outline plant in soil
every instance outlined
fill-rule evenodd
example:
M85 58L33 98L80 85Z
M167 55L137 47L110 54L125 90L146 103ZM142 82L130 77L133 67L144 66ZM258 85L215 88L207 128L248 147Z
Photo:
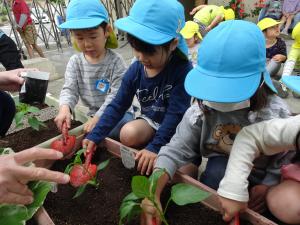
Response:
M130 220L135 216L142 212L141 201L145 198L151 201L153 205L156 209L163 224L168 225L165 215L170 202L173 201L177 205L181 206L193 203L201 202L205 199L210 196L210 193L204 191L189 184L181 183L172 186L171 190L171 194L164 209L160 209L159 204L156 202L155 197L157 182L160 176L166 172L163 170L157 170L148 178L144 176L133 176L131 183L132 192L125 197L122 202L120 209L120 216L119 225L121 225ZM153 225L155 225L157 221L153 220Z
M105 160L105 161L100 163L98 166L94 164L91 164L91 161L93 152L91 152L87 154L86 155L85 163L84 164L81 158L81 157L85 152L86 150L87 149L83 148L76 153L73 162L72 162L66 166L65 173L66 173L70 175L70 184L74 187L78 189L73 197L74 198L76 198L80 196L85 190L87 185L92 185L98 188L99 184L97 181L97 174L99 171L104 169L108 164L110 160L110 159Z
M28 205L16 205L0 204L0 224L11 225L25 225L27 220L29 220L35 213L43 204L46 197L48 193L51 189L53 185L49 182L41 181L32 181L34 182L29 182L28 185L29 189L33 192L34 196L34 202ZM9 148L0 148L0 155L5 154L13 154L13 151Z
M37 107L29 105L29 104L17 102L16 104L16 108L17 112L14 117L15 123L16 123L16 127L19 128L23 126L23 120L26 115L28 123L34 130L40 131L39 130L41 126L46 127L46 125L42 122L37 119L32 113L39 113L40 111Z

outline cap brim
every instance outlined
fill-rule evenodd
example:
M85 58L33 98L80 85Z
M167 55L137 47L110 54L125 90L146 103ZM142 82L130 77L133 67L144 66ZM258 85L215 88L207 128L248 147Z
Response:
M257 89L260 83L261 76L256 74L249 76L239 78L233 77L235 78L225 77L219 77L211 76L202 72L199 66L197 66L189 72L185 80L185 88L188 94L196 98L209 101L227 103L231 103L240 102L248 99L253 96Z
M99 18L92 18L88 19L84 19L70 20L65 22L60 25L59 24L59 28L68 29L86 29L96 27L101 24L101 23L106 20Z
M163 44L173 39L174 37L170 35L163 33L160 32L143 25L135 21L129 16L124 18L119 19L114 23L117 28L130 34L145 42L150 44L157 45Z
M263 74L264 78L264 81L269 88L275 93L279 93L278 92L274 85L273 84L271 77L268 71L266 69Z
M282 79L282 81L288 88L297 93L300 94L300 76L296 76L297 75L293 76L282 76L281 81Z

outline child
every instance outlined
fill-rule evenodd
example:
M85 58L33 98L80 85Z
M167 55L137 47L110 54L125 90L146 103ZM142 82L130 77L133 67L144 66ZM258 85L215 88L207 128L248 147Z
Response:
M123 78L121 86L115 98L108 106L96 126L83 142L83 146L87 146L87 151L92 151L92 149L104 139L113 127L121 118L125 112L130 107L135 94L141 106L141 116L135 120L125 124L120 133L120 140L124 145L143 149L136 154L136 160L139 160L137 168L143 174L150 174L157 154L162 146L166 144L174 134L175 129L189 105L190 99L183 86L185 77L192 67L191 63L187 59L187 46L180 32L185 23L183 6L177 1L171 0L137 0L131 9L128 17L117 20L115 24L117 28L126 32L129 42L132 47L137 60L133 62Z
M284 26L283 31L282 29L282 34L284 35L288 35L288 30L290 26L295 15L299 12L300 12L300 1L298 0L284 0L283 2L283 6L282 10L283 14L282 19L281 17L282 26ZM284 25L285 23L285 27Z
M295 40L292 46L288 55L287 61L285 63L283 70L282 76L288 76L292 75L293 71L294 71L295 74L300 75L300 21L294 28L292 32L292 38ZM294 97L299 97L299 95L293 92Z
M108 14L105 8L99 0L72 0L68 6L66 22L60 25L60 28L65 28L70 29L77 46L82 52L71 57L66 68L65 79L65 83L60 95L60 107L59 112L55 120L57 127L61 130L62 124L65 120L70 129L71 115L80 97L82 101L89 109L88 116L92 116L84 126L84 132L90 132L98 121L104 110L114 97L120 85L122 77L126 70L126 66L124 61L120 55L107 48L110 47L117 48L117 41L112 29L108 22ZM112 136L116 138L118 131L122 125L122 123L132 119L129 113L120 124L116 128Z
M197 53L199 46L200 41L201 43L202 37L199 31L199 25L196 23L192 21L187 21L185 24L185 25L181 31L180 32L185 39L189 49L188 56L189 59L192 63L194 67L196 66L197 62Z
M271 18L265 18L258 22L258 27L262 30L266 40L266 51L267 65L267 69L270 74L271 78L277 77L276 76L279 71L281 67L281 64L285 62L287 54L287 51L285 42L280 38L279 37L280 33L279 26L280 22L278 22L275 20ZM278 91L278 95L283 98L288 96L288 92L285 92L281 87L280 83L276 81L272 81L274 82L276 86Z
M185 81L185 88L190 95L198 99L198 103L190 107L185 114L170 142L160 150L155 166L155 168L164 168L167 172L159 179L155 198L160 199L160 194L167 182L171 179L178 168L199 158L204 157L208 158L206 169L201 175L200 181L212 188L217 189L220 181L224 175L230 150L235 137L242 127L263 120L267 120L278 117L287 117L289 112L282 99L273 94L276 90L265 67L265 42L262 33L256 25L242 20L224 21L214 29L203 39L198 52L198 64L188 75ZM258 170L254 177L259 182L261 178L257 176L263 170ZM146 214L154 209L146 207ZM144 200L144 206L150 204ZM263 167L267 165L264 161ZM150 215L146 215L147 220Z
M220 201L224 212L223 216L224 220L228 221L238 212L245 209L249 198L248 189L248 182L247 178L250 173L252 166L252 162L259 154L272 155L281 152L291 150L295 150L297 145L297 160L299 164L300 157L300 115L286 119L275 119L251 125L242 129L237 136L234 142L227 167L225 175L220 184L218 191ZM292 173L289 179L285 180L278 184L268 188L265 200L271 213L276 217L282 221L289 224L300 224L299 206L300 196L300 186L299 179L295 179ZM296 174L299 178L299 170ZM289 152L284 155L293 153ZM295 182L292 178L296 180Z
M223 6L209 5L202 5L195 7L191 13L192 14L196 13L195 14L193 17L194 22L198 23L202 37L204 37L206 34L208 32L224 20L231 20L235 19L235 15L234 11L230 8L231 9L226 9L225 10ZM198 11L197 13L194 12Z
M12 9L15 19L17 26L16 28L24 42L30 58L34 58L34 54L33 49L36 50L40 57L45 57L43 52L41 48L37 45L37 32L35 26L32 22L32 20L30 16L30 10L25 0L9 0L10 4L12 5Z

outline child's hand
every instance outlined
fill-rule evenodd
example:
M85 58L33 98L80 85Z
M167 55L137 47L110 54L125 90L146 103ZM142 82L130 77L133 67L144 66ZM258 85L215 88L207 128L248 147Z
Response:
M94 152L95 151L97 146L96 143L95 143L92 141L88 139L84 139L82 142L82 147L86 149L85 154L85 156L90 153Z
M95 126L97 123L99 119L99 117L95 116L94 117L89 119L84 125L83 131L85 132L83 133L88 133L92 131L92 130Z
M261 213L262 213L267 209L265 199L269 186L261 184L262 185L257 185L252 188L251 187L250 193L249 208L250 208L256 212Z
M142 201L141 206L143 212L141 215L141 219L140 223L141 225L160 225L161 223L160 219L159 214L151 201L150 201L146 198ZM156 199L156 202L161 211L162 209L161 204L159 199ZM154 219L155 223L155 224L153 222Z
M137 169L139 171L141 171L141 175L145 175L144 174L146 171L146 175L150 175L153 169L155 160L156 160L157 154L154 153L145 149L143 149L136 153L135 160L138 160L138 164Z
M247 207L247 203L245 202L241 202L233 200L219 196L218 195L219 202L220 200L221 207L223 211L223 220L227 222L231 221L237 213L245 211Z
M276 62L281 62L285 61L287 57L286 56L281 54L278 54L274 56L273 57L272 59Z
M67 128L70 129L71 127L71 115L69 107L66 105L62 105L60 108L59 112L55 119L54 120L55 123L57 127L61 132L62 128L62 125L65 120L67 124Z

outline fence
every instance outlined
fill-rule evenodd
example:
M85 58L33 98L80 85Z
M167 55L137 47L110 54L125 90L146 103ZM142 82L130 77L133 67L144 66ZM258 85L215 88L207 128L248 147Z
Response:
M66 6L69 1L59 0L31 0L27 2L31 10L31 17L33 18L35 25L37 29L38 37L38 43L48 49L54 45L58 50L62 50L64 44L70 45L71 41L69 33L67 30L62 30L58 28L58 25L64 21L66 16L65 12L66 10ZM110 19L110 23L113 24L117 19L128 15L129 10L133 4L135 0L101 0L108 12ZM24 44L17 31L16 31L14 18L12 15L10 6L7 0L2 0L0 7L0 11L6 10L9 21L10 26L6 26L9 30L5 32L16 42L18 48L25 59L26 57L22 50ZM120 39L124 39L123 33L117 31L117 35Z

